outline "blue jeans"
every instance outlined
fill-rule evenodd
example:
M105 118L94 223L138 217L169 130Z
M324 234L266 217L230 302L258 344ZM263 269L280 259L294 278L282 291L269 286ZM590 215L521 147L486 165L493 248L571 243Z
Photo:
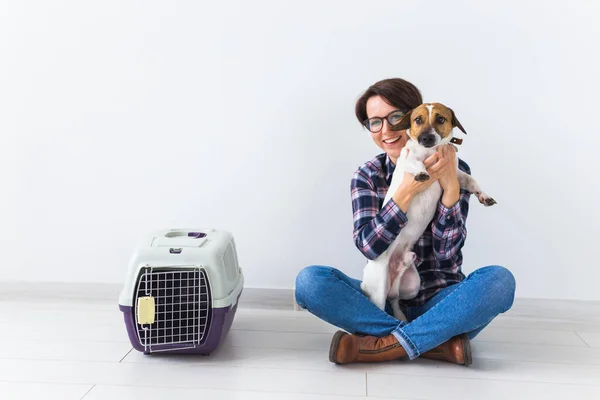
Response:
M296 279L296 300L299 305L321 319L350 333L357 333L381 337L393 334L406 351L411 360L456 336L465 333L472 339L498 315L510 309L513 303L516 283L512 273L506 268L499 266L489 266L481 268L468 275L463 281L441 290L425 304L419 307L408 307L405 312L408 322L398 320L394 317L388 302L385 312L381 310L364 295L360 288L360 281L349 277L335 268L324 266L309 266L300 271Z

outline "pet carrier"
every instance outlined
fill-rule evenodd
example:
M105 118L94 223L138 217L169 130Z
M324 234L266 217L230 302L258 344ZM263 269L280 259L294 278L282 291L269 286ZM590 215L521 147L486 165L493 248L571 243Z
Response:
M217 348L229 331L234 318L244 282L242 270L238 265L236 245L231 234L221 230L168 230L156 232L141 241L130 260L127 276L119 300L129 338L135 349L146 354L158 352L174 351L207 355Z

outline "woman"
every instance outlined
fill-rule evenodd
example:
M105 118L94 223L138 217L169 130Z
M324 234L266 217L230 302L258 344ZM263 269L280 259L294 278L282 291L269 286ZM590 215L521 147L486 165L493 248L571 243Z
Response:
M514 300L515 280L510 271L500 265L481 268L466 276L461 271L463 258L461 250L465 242L470 193L460 189L456 174L456 154L452 146L444 146L425 162L432 179L417 183L408 172L389 203L382 207L398 157L408 138L406 131L396 132L390 130L390 124L396 124L403 115L423 102L420 91L409 82L397 78L379 81L370 87L357 101L355 112L358 119L371 133L372 139L384 152L360 167L353 176L351 184L355 244L366 258L375 259L386 250L407 222L406 213L413 197L437 180L443 190L433 221L415 246L418 269L422 282L420 291L416 297L400 304L409 322L395 319L388 303L383 312L361 292L360 281L347 276L336 268L324 266L309 266L300 271L296 280L296 300L299 305L320 318L348 332L338 331L331 340L330 361L339 364L358 362L377 362L405 358L412 360L418 357L442 360L467 365L471 363L470 341L498 315L510 309ZM459 160L459 168L469 174L471 170L464 161Z

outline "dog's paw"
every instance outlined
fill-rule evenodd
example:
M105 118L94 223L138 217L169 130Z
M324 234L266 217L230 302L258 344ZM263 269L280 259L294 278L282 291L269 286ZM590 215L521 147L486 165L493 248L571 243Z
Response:
M408 319L400 307L398 303L398 299L393 299L391 302L393 314L396 319L400 321L404 321L408 322Z
M493 198L482 192L478 192L480 193L476 193L476 195L480 203L487 207L497 204L497 202Z
M485 199L483 204L486 206L491 206L495 204L497 204L497 202L492 198L488 198L486 199Z
M430 175L426 172L420 172L414 176L414 180L419 182L423 182L428 180L430 179Z

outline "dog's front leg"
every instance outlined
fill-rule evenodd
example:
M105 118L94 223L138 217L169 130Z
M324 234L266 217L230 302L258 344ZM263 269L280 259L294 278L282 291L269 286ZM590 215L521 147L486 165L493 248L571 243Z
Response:
M391 181L384 199L383 206L387 204L396 192L398 188L403 181L404 177L404 167L408 153L408 152L405 146L401 151L400 157L398 159L398 164L393 173Z
M429 180L430 176L426 170L426 168L423 162L418 160L416 157L409 157L405 160L404 169L405 171L413 175L415 180L420 182Z
M495 200L484 192L483 192L475 178L468 174L460 170L457 170L457 177L459 181L460 187L476 195L480 203L487 207L496 204Z

